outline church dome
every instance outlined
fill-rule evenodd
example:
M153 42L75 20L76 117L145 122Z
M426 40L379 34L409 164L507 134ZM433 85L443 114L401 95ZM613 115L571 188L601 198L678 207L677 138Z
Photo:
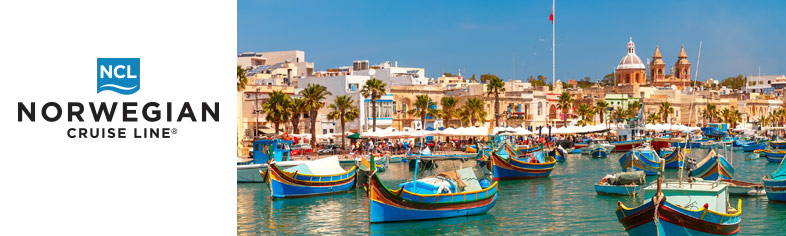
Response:
M617 67L618 71L620 69L645 69L645 65L642 62L640 58L636 55L635 50L635 45L632 41L632 37L627 45L627 53L621 60L618 66Z

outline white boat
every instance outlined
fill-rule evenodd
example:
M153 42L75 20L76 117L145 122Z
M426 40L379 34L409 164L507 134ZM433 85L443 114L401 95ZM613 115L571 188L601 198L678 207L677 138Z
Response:
M268 163L262 164L253 164L237 165L237 182L242 183L259 183L264 182L262 175L261 176L260 171L265 172L268 167ZM292 167L304 164L308 161L282 161L280 162L276 162L277 165L283 168L286 167Z
M593 148L594 147L604 147L607 151L606 153L608 154L612 152L616 146L609 143L609 141L605 140L595 139L597 140L591 140L587 145L587 147L581 149L582 156L583 155L590 155Z

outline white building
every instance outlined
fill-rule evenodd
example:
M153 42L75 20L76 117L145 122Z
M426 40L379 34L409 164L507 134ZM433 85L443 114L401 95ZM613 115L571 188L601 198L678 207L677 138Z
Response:
M747 93L769 93L774 91L774 89L782 89L786 83L786 77L783 75L770 75L758 76L752 75L747 77L747 81L745 89Z

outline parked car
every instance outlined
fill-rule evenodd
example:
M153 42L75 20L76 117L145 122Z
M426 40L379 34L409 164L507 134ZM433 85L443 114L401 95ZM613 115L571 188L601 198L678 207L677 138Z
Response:
M340 153L341 149L341 146L339 145L325 145L323 149L319 150L318 153L320 155L331 154L335 154Z
M304 155L310 153L314 152L313 151L312 147L308 144L306 143L302 143L300 144L293 144L291 147L291 155Z

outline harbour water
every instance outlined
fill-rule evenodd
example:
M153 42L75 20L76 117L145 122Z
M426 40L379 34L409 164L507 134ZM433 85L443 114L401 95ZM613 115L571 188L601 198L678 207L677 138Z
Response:
M592 186L605 175L621 171L617 160L622 153L615 153L604 159L595 159L585 156L570 154L566 162L558 163L549 178L500 182L498 199L495 207L486 214L437 220L375 224L368 224L368 199L362 189L354 189L351 193L308 198L275 200L271 201L269 191L264 184L237 184L237 231L239 235L309 235L313 234L342 235L369 234L412 235L477 235L493 233L504 235L515 235L536 233L553 235L586 234L624 235L625 231L614 214L618 200L629 206L638 205L643 201L642 197L628 197L597 195ZM740 235L774 235L783 234L781 223L786 222L786 203L776 203L767 200L766 196L743 197L742 216ZM746 160L746 156L758 154L735 151L732 156L734 166L736 170L735 179L749 182L760 183L762 177L777 168L777 163L768 163L765 158ZM387 172L381 172L381 176L388 186L395 186L413 177L413 172L409 171L405 163L392 163ZM703 157L708 150L694 149L690 156ZM666 178L676 178L679 174L677 170L666 170ZM738 198L732 196L730 202L736 203ZM656 177L648 176L647 181L654 181Z

